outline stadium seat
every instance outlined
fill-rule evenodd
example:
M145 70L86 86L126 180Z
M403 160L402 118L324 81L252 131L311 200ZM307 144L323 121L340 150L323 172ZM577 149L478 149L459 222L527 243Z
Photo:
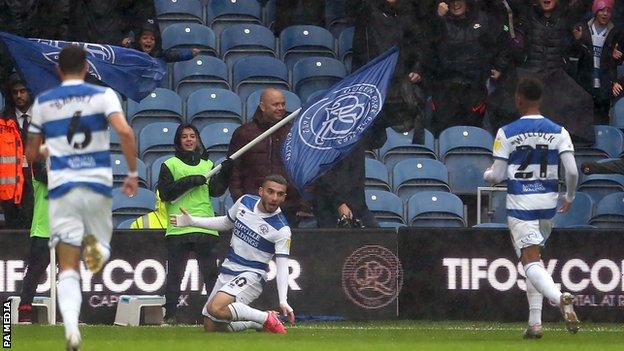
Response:
M310 104L319 99L322 95L326 93L327 89L321 89L323 90L318 90L309 94L306 100L306 104Z
M208 27L201 24L193 23L175 23L168 26L162 32L162 46L163 50L174 49L190 49L195 48L200 49L203 55L217 56L217 51L216 40L214 32Z
M193 91L203 88L216 88L231 89L228 80L228 70L226 64L218 58L207 56L198 56L189 61L177 62L173 65L173 85L184 102Z
M263 22L266 27L271 29L273 28L276 17L276 0L268 0L262 10L263 16L262 15Z
M404 210L403 201L394 194L390 192L379 190L365 190L366 204L377 220L381 222L392 222L401 224L405 224L404 217Z
M437 191L424 191L414 195L408 200L407 211L408 225L418 227L465 227L466 223L464 217L464 207L462 201L455 195L450 193Z
M408 201L414 194L423 191L444 191L449 192L450 190L448 183L448 171L445 165L438 161L424 158L412 158L414 159L405 160L398 162L394 167L392 181L394 185L394 193L398 195L404 202Z
M137 219L133 217L125 220L117 224L116 229L124 230L131 229L131 227L132 223Z
M217 35L221 33L225 27L233 24L248 23L262 25L262 9L259 2L256 0L212 0L208 2L206 9L207 24L210 25Z
M236 123L227 123L223 122L221 123L213 123L203 128L200 132L201 139L205 147L209 154L209 158L214 162L226 157L230 141L233 133L240 125Z
M170 90L162 88L158 88L138 103L129 99L128 110L129 122L134 129L135 135L139 135L142 129L149 124L157 122L171 122L178 123L183 122L183 117L182 100L176 93Z
M325 0L325 25L332 34L337 37L339 33L343 32L345 28L353 25L352 21L349 17L346 12L346 0Z
M240 58L245 56L254 55L275 57L276 47L276 42L275 37L269 29L260 25L252 24L236 24L228 27L224 29L220 36L220 54L230 70L235 61Z
M580 165L585 162L596 162L611 157L618 157L622 152L624 145L624 134L617 127L602 125L594 125L595 135L595 144L590 147L575 147L575 159L580 171Z
M396 229L404 227L406 227L406 225L401 223L393 222L379 221L378 223L381 229L382 228L392 228Z
M617 192L624 191L624 175L614 174L600 174L584 175L582 173L579 183L578 190L587 193L597 205L606 196L612 193Z
M262 90L257 90L249 95L246 101L246 120L251 121L256 110L259 104ZM284 94L286 102L286 113L293 112L301 107L301 102L298 96L293 93L289 91L280 89L283 94Z
M240 98L234 93L228 90L215 88L205 88L193 92L188 97L186 114L188 122L196 126L200 130L210 123L221 122L233 122L242 123L242 104Z
M305 57L324 57L335 58L334 45L334 38L331 33L324 28L310 25L297 25L290 26L282 30L279 37L280 45L280 56L290 71L293 68L296 62Z
M353 49L354 27L348 27L343 30L340 34L338 41L338 57L344 64L346 68L347 72L351 72L352 64Z
M291 90L288 81L288 71L284 63L275 58L263 56L252 55L238 59L234 64L232 71L232 79L233 89L240 97L242 101L246 101L247 97L252 93L257 90L269 87L273 87L287 90Z
M321 57L309 57L300 59L293 67L292 75L293 91L299 96L302 101L307 101L311 94L320 90L326 90L346 76L346 71L343 63L333 58Z
M440 158L447 167L449 171L449 183L452 193L462 195L476 195L477 187L486 185L483 177L483 173L492 163L492 153L493 137L485 130L477 127L467 126L456 126L448 128L441 132L439 139L439 154Z
M128 165L123 154L111 154L110 158L113 176L113 187L121 186L126 177L129 172ZM138 158L136 158L136 163L138 175L138 180L139 186L146 188L148 187L148 181L147 168L144 162Z
M624 192L617 192L606 196L597 204L595 213L589 222L590 224L599 228L620 228L624 227Z
M174 0L154 0L154 6L161 32L170 24L178 22L192 22L202 24L203 22L203 12L201 4L199 0L186 0L182 1Z
M620 99L614 104L613 108L613 112L611 118L611 125L620 129L624 129L624 99Z
M138 188L136 193L133 197L129 197L123 193L121 188L114 188L112 195L113 227L116 228L118 224L126 220L140 216L144 214L155 210L156 196L154 192L143 188Z
M120 141L119 136L115 129L111 127L109 127L110 137L109 146L110 144L110 152L113 153L121 153L121 145Z
M582 192L577 192L575 199L572 204L571 208L565 213L557 213L553 219L553 226L556 228L579 228L588 226L593 213L594 203L590 196Z
M366 158L365 161L365 183L366 189L373 189L385 191L391 191L391 188L388 170L384 164L377 160Z
M426 158L437 159L434 149L434 136L430 131L425 130L425 145L412 144L413 138L413 130L406 132L400 133L391 128L387 128L386 131L387 139L383 146L379 149L379 157L391 171L398 162L405 159L420 158Z
M150 182L150 188L152 191L156 191L158 183L159 176L162 163L164 163L168 159L175 155L171 153L164 155L160 156L153 160L151 164L148 164L150 171L150 176L149 174Z
M145 164L152 164L154 160L160 156L175 153L174 136L179 124L168 122L157 122L146 126L146 127L141 130L138 141L140 158L144 161Z

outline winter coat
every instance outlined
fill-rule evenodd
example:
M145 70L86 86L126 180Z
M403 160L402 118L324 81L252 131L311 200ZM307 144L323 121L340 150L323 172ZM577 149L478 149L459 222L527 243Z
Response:
M291 127L290 123L285 125L234 161L234 166L229 184L230 193L234 201L245 194L256 194L265 176L275 174L286 176L286 172L281 156L281 144L286 139ZM264 118L259 107L253 117L252 121L246 123L236 129L233 134L229 145L228 156L230 156L269 128L274 124ZM283 210L300 207L301 198L295 187L289 182L285 204L281 206Z

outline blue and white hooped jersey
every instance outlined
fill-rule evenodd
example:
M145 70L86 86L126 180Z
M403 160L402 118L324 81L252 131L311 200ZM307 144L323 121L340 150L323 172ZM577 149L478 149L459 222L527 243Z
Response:
M112 171L110 161L108 119L113 113L122 113L121 103L112 89L88 84L80 80L67 80L60 86L42 93L34 101L32 121L29 128L29 133L43 134L50 155L47 161L49 198L57 198L62 196L74 187L82 186L111 197L112 187Z
M229 252L220 269L221 273L228 274L236 276L243 272L255 272L265 279L267 274L270 260L275 256L288 257L290 251L291 231L286 219L280 209L272 213L265 213L258 210L259 197L252 195L244 195L227 211L227 216L233 223L232 235Z
M508 161L507 174L508 178L506 208L509 216L523 220L550 219L555 215L558 196L558 170L560 159L559 155L565 152L574 152L573 145L568 131L563 127L540 115L530 115L521 118L499 129L493 147L493 157Z

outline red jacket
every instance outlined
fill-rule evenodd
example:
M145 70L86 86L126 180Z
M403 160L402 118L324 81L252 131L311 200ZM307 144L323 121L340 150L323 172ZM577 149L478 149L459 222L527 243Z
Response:
M229 184L230 193L234 201L244 194L257 194L262 181L265 176L272 174L279 174L287 178L286 172L281 157L281 144L286 138L292 125L288 123L247 152L235 161ZM247 144L274 124L264 119L260 110L257 108L252 121L244 124L235 130L229 145L228 157ZM295 187L288 185L286 202L281 206L283 210L292 209L299 209L301 198Z

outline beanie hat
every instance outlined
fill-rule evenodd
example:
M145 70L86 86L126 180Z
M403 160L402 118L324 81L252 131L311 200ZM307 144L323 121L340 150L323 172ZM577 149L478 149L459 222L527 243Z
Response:
M605 8L610 8L612 11L614 8L614 0L594 0L592 6L592 13L595 14L599 11Z

